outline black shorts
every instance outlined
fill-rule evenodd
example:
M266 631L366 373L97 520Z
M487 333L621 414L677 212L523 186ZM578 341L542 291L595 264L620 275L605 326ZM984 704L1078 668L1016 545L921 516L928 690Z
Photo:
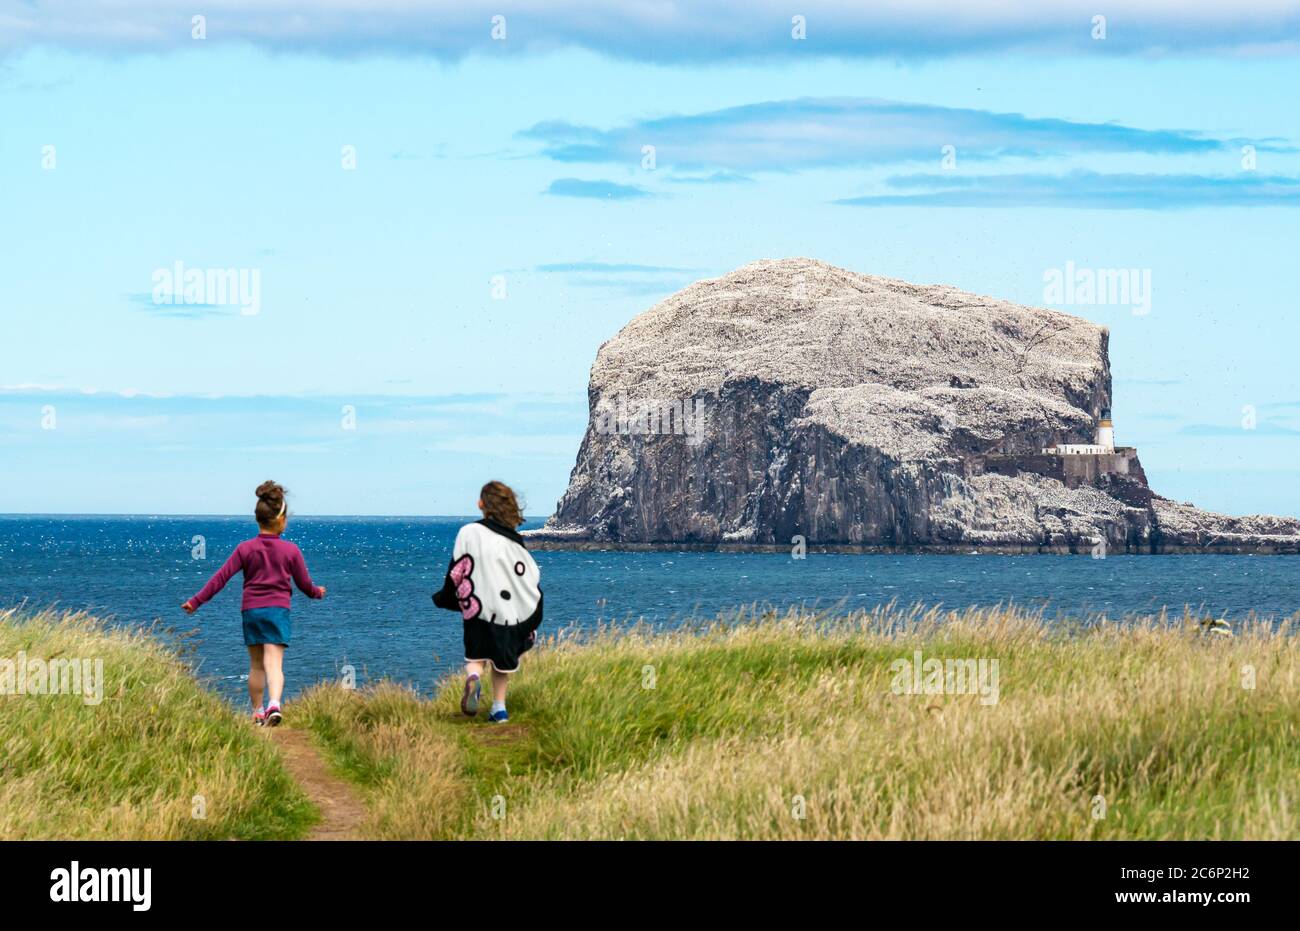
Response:
M467 662L490 662L495 670L505 673L516 672L519 666L519 657L533 647L535 640L535 630L527 628L524 624L510 625L495 624L479 618L464 621L464 640L465 658Z

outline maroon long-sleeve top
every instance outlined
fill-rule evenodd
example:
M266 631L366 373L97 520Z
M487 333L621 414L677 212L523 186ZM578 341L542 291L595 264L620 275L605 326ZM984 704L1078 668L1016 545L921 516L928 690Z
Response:
M236 573L243 572L242 610L264 607L290 608L293 583L310 598L322 598L321 589L313 584L306 567L303 555L296 545L274 534L263 533L254 538L241 542L225 563L190 601L196 609L215 596Z

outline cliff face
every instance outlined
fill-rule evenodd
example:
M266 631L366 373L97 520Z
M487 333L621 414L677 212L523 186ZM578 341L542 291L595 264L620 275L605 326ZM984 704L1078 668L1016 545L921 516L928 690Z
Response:
M1057 442L1090 443L1101 411L1112 406L1106 329L1067 314L1008 303L942 286L923 286L857 274L808 259L754 262L722 278L698 282L636 317L599 350L588 387L591 417L567 491L537 540L600 544L790 545L799 536L813 546L1084 551L1104 540L1108 551L1160 551L1204 548L1300 551L1300 522L1278 518L1225 518L1166 501L1151 493L1135 455L1128 475L1104 475L1078 488L1039 469L1018 470L1014 464Z

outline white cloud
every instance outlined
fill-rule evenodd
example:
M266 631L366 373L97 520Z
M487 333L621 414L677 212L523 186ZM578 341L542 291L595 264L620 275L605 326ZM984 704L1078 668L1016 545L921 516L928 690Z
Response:
M492 433L476 435L451 435L437 441L426 448L429 452L465 455L480 455L507 458L522 458L533 459L542 458L571 460L581 439L580 435L525 435L505 433Z
M410 53L453 59L469 54L545 51L560 47L581 47L620 57L667 62L779 56L932 56L981 51L1031 50L1054 53L1096 51L1091 18L1101 12L1107 17L1106 53L1217 53L1253 55L1295 52L1300 9L1298 0L1248 0L1230 4L1215 0L1112 0L1102 6L1081 0L1035 3L998 0L896 0L884 3L820 0L792 4L778 0L718 0L710 4L609 2L605 0L521 0L504 6L496 0L211 0L200 5L174 0L47 0L41 3L11 4L0 15L0 49L44 44L109 51L152 51L193 46L191 16L205 15L207 43L245 42L281 51L307 51L331 54ZM791 17L796 13L806 18L806 39L791 39ZM492 39L492 16L506 15L506 40Z
M653 140L659 163L685 169L721 169L721 181L728 183L735 172L778 171L885 164L913 160L937 160L944 144L953 144L963 160L988 160L1010 156L1034 158L1085 153L1196 154L1234 149L1239 141L1180 130L1138 128L1114 123L1083 122L861 97L807 97L747 104L714 111L663 116L604 130L555 120L541 122L519 133L520 137L541 143L543 155L561 162L634 164L645 142ZM1278 139L1252 140L1261 151L1294 151Z
M113 390L102 390L98 387L86 385L68 385L37 383L17 383L0 385L0 394L65 394L97 395L101 394L114 395L128 399L139 398L163 399L171 396L166 393L158 393L146 392L130 387Z

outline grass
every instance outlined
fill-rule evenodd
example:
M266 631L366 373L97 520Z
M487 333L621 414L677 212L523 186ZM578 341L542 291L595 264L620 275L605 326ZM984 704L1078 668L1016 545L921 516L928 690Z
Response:
M362 831L364 837L387 839L445 838L455 835L454 823L466 805L470 789L462 774L463 764L455 733L439 718L446 716L412 692L386 682L360 694L333 686L317 685L293 703L290 710L296 726L310 729L318 745L324 748L336 771L365 789L369 818Z
M659 635L643 628L601 631L583 640L548 641L527 659L510 692L512 724L498 727L458 716L459 682L449 680L433 703L390 683L357 694L321 685L296 702L296 713L343 773L361 788L370 810L369 835L388 838L1300 838L1300 678L1297 641L1290 627L1243 621L1230 636L1208 631L1193 618L1130 619L1123 624L1050 624L1016 609L901 612L888 607L833 621L795 612ZM925 658L997 660L998 701L985 704L977 694L897 694L893 663L920 648Z
M459 715L459 680L450 678L432 701L388 682L359 693L319 684L289 705L290 721L308 730L337 773L355 784L368 809L362 835L380 838L1300 838L1300 645L1289 622L1279 628L1247 620L1223 636L1190 617L1091 624L1049 623L1017 609L901 611L888 607L835 620L796 612L727 620L666 634L639 627L545 640L526 660L510 689L511 724L493 725ZM178 653L144 633L110 630L85 615L0 613L0 662L18 658L103 660L103 701L90 705L79 695L0 695L0 838L286 838L303 836L318 814L286 771L274 747L221 699L203 689ZM918 650L928 659L997 661L997 694L900 694L895 664ZM207 818L192 817L194 796L203 796Z
M227 704L201 686L176 651L144 633L109 629L85 614L25 613L0 611L0 658L16 666L17 659L102 661L102 700L95 704L89 680L81 680L82 694L0 694L0 839L255 839L300 837L318 814L282 766L278 753Z

